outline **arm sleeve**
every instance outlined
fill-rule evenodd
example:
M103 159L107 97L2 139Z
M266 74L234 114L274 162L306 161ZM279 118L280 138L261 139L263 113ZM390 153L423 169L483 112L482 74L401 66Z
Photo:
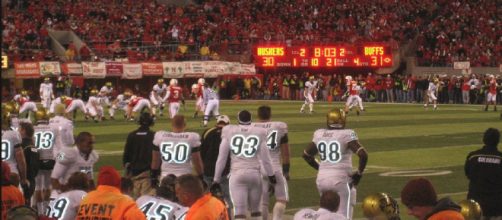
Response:
M215 182L220 182L221 176L227 162L229 152L229 148L228 139L222 136L222 142L220 143L219 150L218 158L216 163L214 179Z
M464 167L464 171L467 178L470 179L471 174L470 169L471 166L470 165L469 156L470 158L471 154L469 154L466 159Z
M262 141L265 140L266 140L266 135L262 135L262 140L259 147L258 152L258 156L267 174L267 176L271 176L274 175L272 165L270 156L269 151L266 145L266 141Z
M66 123L65 126L58 128L60 129L61 139L62 141L65 146L70 146L74 145L73 127L71 123Z
M160 145L160 139L159 141L160 137L159 139L160 134L161 133L157 132L154 134L153 145L156 146L157 146L157 149Z
M202 95L203 93L203 99L204 103L207 103L208 99L207 95L208 97L206 90L203 90Z

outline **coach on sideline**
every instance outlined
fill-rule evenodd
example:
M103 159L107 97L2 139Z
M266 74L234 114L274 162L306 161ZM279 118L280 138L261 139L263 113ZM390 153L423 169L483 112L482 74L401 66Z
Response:
M480 205L485 219L502 219L502 153L497 149L500 139L500 131L494 128L488 128L484 134L483 141L484 145L481 149L471 152L467 157L465 164L465 173L469 181L469 188L467 198L477 201Z
M130 178L133 182L132 197L135 199L143 195L151 193L151 190L155 188L150 183L150 166L152 159L153 140L155 132L153 132L150 128L154 124L152 116L148 113L145 112L140 115L139 122L140 127L129 134L124 148L123 161L123 165L126 171L126 176Z
M201 137L201 144L200 151L201 157L203 161L204 173L204 181L209 185L211 185L214 176L216 163L218 156L219 152L219 148L221 141L221 132L223 128L230 123L230 118L226 115L221 115L216 118L216 123L215 127L210 128L204 131ZM229 173L230 167L230 160L228 160L223 171L221 183L224 198L229 206L228 211L232 210L232 206L229 193L229 186L227 177Z

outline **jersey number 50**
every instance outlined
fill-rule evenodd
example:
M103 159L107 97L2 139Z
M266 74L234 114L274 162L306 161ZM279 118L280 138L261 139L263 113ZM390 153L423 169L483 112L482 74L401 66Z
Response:
M185 143L177 143L175 146L173 142L162 142L160 148L162 156L162 160L168 163L185 163L188 159L188 157L190 149L189 145Z

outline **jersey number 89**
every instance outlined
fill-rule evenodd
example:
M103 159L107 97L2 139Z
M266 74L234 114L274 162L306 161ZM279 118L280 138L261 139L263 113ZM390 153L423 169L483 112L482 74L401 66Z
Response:
M189 145L185 143L177 143L175 146L173 142L162 142L160 148L162 156L162 160L169 163L184 163L188 160L189 152Z
M256 154L258 146L260 142L259 138L258 137L253 135L251 136L247 136L247 137L240 135L236 135L231 138L230 144L232 153L237 156L252 157Z
M324 142L326 141L321 141L317 143L317 148L319 152L321 161L325 161L333 163L338 163L341 159L340 144L338 141Z

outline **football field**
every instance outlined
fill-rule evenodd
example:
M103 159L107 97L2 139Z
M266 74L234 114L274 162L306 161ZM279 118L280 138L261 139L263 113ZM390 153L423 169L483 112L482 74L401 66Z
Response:
M467 153L481 147L483 132L489 127L502 128L499 112L484 112L480 105L439 105L439 110L433 111L431 107L426 111L421 104L387 104L365 103L367 111L358 116L352 110L347 119L347 127L356 131L361 143L367 150L369 155L368 166L357 189L357 204L354 214L355 219L363 217L361 203L364 197L374 192L385 192L398 199L402 188L409 179L418 176L426 176L431 180L440 196L450 196L457 202L465 198L468 182L464 174L463 167ZM287 214L291 215L302 207L318 207L319 196L315 183L316 171L307 164L301 157L304 148L311 142L315 129L326 127L326 113L333 107L343 107L342 103L317 102L315 106L315 113L311 115L298 113L303 102L297 101L221 101L219 113L229 115L232 124L236 123L237 112L244 109L251 111L255 119L257 107L264 104L272 106L272 120L287 122L289 130L289 140L291 151L291 179L289 183L290 202L287 208ZM138 127L135 123L123 121L121 113L117 113L116 120L98 123L83 121L80 116L75 125L75 135L82 131L89 131L96 136L95 150L99 153L100 159L95 167L96 171L103 165L112 165L121 170L122 152L128 133ZM179 112L187 116L188 130L200 133L205 129L200 126L201 117L192 119L194 103L189 101L185 109ZM156 121L153 130L170 129L169 121L165 115ZM406 215L406 208L400 204L402 219L413 219ZM356 168L358 160L354 155L354 168ZM214 118L208 126L214 126Z

